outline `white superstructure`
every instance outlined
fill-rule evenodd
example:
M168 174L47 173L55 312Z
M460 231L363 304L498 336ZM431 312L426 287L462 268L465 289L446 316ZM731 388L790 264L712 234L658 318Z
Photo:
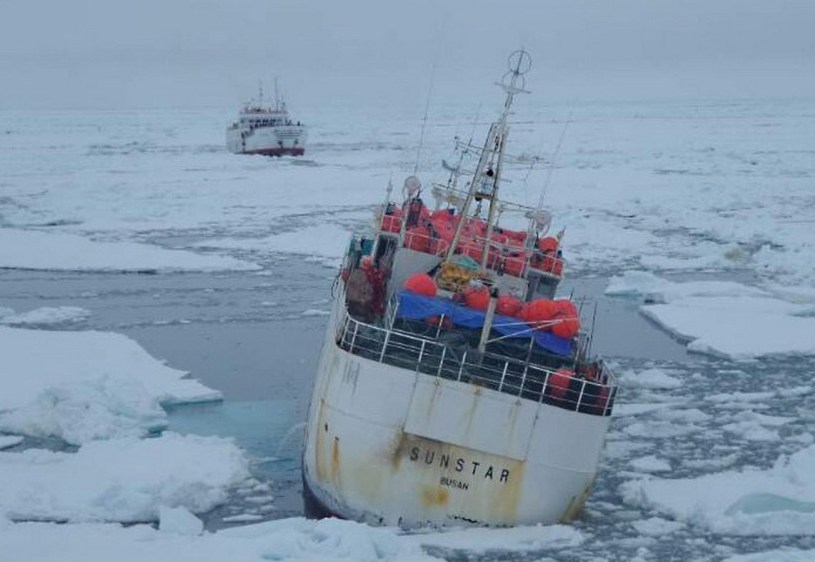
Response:
M578 311L569 300L552 300L564 267L556 238L544 237L550 217L540 209L529 209L529 232L510 231L497 225L501 171L508 128L507 117L514 95L522 91L522 76L528 69L528 54L515 52L503 86L508 96L500 119L493 124L484 145L474 151L478 161L467 191L456 190L460 165L446 186L437 186L437 208L430 212L420 200L421 184L414 176L405 181L406 202L400 209L388 202L377 217L374 237L354 237L335 288L336 293L309 409L303 457L304 498L307 514L334 516L403 527L470 524L500 526L568 521L580 512L595 476L617 388L615 376L603 362L591 358L586 332L578 332ZM509 304L521 306L510 316Z
M240 113L238 119L226 128L226 141L228 150L233 153L252 154L259 154L273 156L291 155L298 156L304 154L307 133L304 125L291 119L283 101L275 94L275 107L265 107L263 100L263 92L261 87L258 99L246 103Z

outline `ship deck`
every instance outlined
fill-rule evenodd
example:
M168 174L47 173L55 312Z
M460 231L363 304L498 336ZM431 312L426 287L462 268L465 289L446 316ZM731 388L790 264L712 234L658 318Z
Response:
M523 352L524 360L493 351L480 352L470 344L473 335L464 330L429 330L437 333L435 338L420 335L416 330L422 324L395 320L390 328L364 322L355 318L344 307L336 325L335 342L343 350L366 359L398 367L408 371L474 385L503 393L514 395L521 399L544 403L561 408L586 414L604 416L610 416L617 389L616 378L611 370L602 362L594 380L575 376L565 377L559 367L568 363L567 359L535 351L532 344ZM521 351L516 347L512 351Z

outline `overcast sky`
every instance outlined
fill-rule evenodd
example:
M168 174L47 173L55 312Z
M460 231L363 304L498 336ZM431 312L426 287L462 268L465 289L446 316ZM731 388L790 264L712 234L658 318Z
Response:
M529 87L551 98L630 99L656 97L815 96L815 0L495 0L401 0L35 0L0 0L0 108L233 106L253 93L260 78L268 85L279 75L291 102L300 105L338 102L425 99L434 60L437 64L434 95L445 97L466 88L486 88L504 70L506 54L523 45L535 60Z

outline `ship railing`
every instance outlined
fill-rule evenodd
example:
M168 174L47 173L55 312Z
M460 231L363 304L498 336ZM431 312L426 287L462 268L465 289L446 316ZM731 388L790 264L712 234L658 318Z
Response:
M355 355L377 362L440 378L462 382L569 410L600 416L610 416L617 389L617 382L613 373L604 363L600 363L592 378L575 375L571 370L557 370L491 353L480 353L472 349L460 349L402 331L377 326L359 321L345 311L337 322L336 343L339 347Z
M433 236L422 234L415 231L406 231L404 238L403 246L409 249L437 256L445 256L449 248L449 243L444 239Z
M494 270L502 269L505 274L515 277L525 278L531 269L558 278L562 277L565 261L557 255L534 253L530 256L524 247L501 243L494 240L490 242L487 259L487 268ZM415 231L407 231L401 246L417 251L438 256L445 256L449 248L449 242L437 236L422 234ZM460 241L456 247L456 254L466 255L481 263L483 255L485 238L477 238L473 241ZM396 236L400 233L403 219L394 215L382 214L379 223L379 230L381 234Z

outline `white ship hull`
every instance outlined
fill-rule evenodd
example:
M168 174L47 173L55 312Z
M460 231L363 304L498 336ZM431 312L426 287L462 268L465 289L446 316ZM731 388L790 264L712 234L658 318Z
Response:
M233 153L246 154L259 154L273 156L292 155L296 156L303 155L305 151L306 133L305 127L296 125L282 125L250 128L232 125L226 129L226 141L228 150Z
M310 408L303 462L304 495L308 513L315 515L331 515L379 524L404 526L469 524L499 526L569 521L579 513L594 479L610 417L569 410L469 383L416 372L353 354L337 344L336 336L347 316L342 300L337 298L321 357Z

